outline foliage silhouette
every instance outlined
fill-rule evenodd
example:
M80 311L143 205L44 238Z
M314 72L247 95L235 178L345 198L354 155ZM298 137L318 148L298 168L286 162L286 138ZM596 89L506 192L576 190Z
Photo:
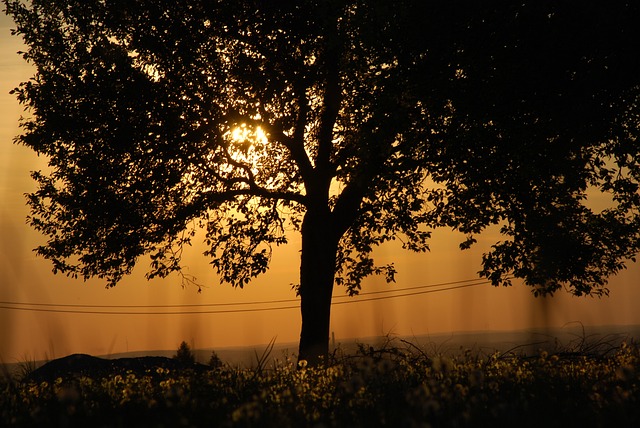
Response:
M394 265L377 265L370 254L377 245L399 238L408 250L427 251L431 229L450 226L468 236L460 248L467 249L487 226L499 225L504 236L483 258L482 275L496 285L510 285L510 275L523 279L538 294L553 293L564 285L574 294L607 294L606 281L636 255L640 247L638 109L640 32L638 4L540 1L529 3L401 0L197 1L2 0L28 47L23 57L36 66L36 75L14 91L30 112L16 141L49 158L49 171L32 173L39 187L28 198L31 225L49 238L37 251L52 262L54 271L77 277L101 277L112 286L132 270L140 256L150 254L149 279L181 271L182 248L190 244L198 228L206 229L206 253L222 281L240 287L268 269L273 247L287 243L287 231L302 233L300 284L302 323L299 358L315 362L328 352L331 295L335 284L356 295L365 276L378 274L393 282ZM596 209L587 198L587 192L608 197L608 206Z

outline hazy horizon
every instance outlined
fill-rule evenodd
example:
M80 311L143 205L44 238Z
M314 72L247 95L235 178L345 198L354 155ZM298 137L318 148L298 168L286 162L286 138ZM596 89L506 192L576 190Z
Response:
M559 328L543 328L524 330L478 331L430 334L415 336L397 336L389 335L361 338L346 338L331 344L331 352L336 348L347 354L356 352L358 344L365 344L380 348L384 346L415 351L414 345L420 348L432 357L439 355L459 355L469 351L474 355L486 356L495 352L534 355L541 351L575 350L582 346L586 349L596 349L603 352L614 346L619 346L622 341L640 340L640 325L619 326L586 326L579 323L572 323ZM269 343L254 344L245 346L192 348L196 361L202 364L207 364L213 350L224 364L248 368L255 367L257 360L265 354L268 361L296 360L297 342L280 343L276 339L271 350ZM134 351L92 356L107 359L131 358L151 356L174 357L178 346L174 349L152 349L141 351ZM68 355L60 355L55 357L36 360L27 358L17 361L0 360L0 365L5 373L19 373L23 365L27 363L40 367L47 362Z

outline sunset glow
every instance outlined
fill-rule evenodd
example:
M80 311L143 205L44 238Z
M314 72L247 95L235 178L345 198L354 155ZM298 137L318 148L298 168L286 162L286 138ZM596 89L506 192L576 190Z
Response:
M241 290L221 284L204 253L203 231L198 230L193 245L186 248L183 260L186 273L204 286L200 294L194 286L181 287L179 275L147 281L144 276L151 260L142 257L133 273L112 289L105 289L105 281L96 278L86 282L51 273L51 262L36 257L32 250L46 239L25 224L29 214L24 195L36 189L29 172L47 168L47 159L11 142L21 131L18 125L21 115L29 115L9 92L31 76L33 71L16 52L25 49L18 38L10 35L11 19L0 13L0 362L17 362L26 358L43 359L78 353L105 355L125 352L175 349L183 339L196 348L224 348L262 345L274 338L280 343L291 343L294 352L300 332L299 302L291 286L299 281L301 244L297 235L292 234L287 245L275 248L270 270ZM478 277L482 256L499 238L498 231L493 229L478 237L478 244L467 251L460 251L459 244L465 237L460 233L442 229L434 232L430 252L423 254L405 253L397 241L383 245L373 253L381 263L395 263L398 273L395 284L386 284L383 278L367 278L361 297L347 298L343 288L335 287L331 327L337 341L383 335L417 336L468 331L503 331L540 329L548 326L561 327L573 322L588 325L638 325L640 320L637 304L640 299L640 266L629 263L629 269L611 279L609 298L577 298L561 292L551 299L534 298L528 288L515 281L512 288L494 288ZM228 132L228 155L235 161L248 165L254 175L259 162L278 163L269 157L269 139L263 128L241 124ZM590 194L588 201L595 207L605 207L606 194ZM460 79L465 78L465 70L454 71ZM157 70L149 68L147 73L159 76Z

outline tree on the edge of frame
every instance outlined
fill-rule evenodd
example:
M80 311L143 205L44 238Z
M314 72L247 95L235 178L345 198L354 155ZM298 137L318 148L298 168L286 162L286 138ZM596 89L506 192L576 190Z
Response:
M327 353L333 286L358 294L363 278L376 273L394 281L394 266L376 264L371 253L378 245L397 238L407 250L427 251L431 229L444 226L464 233L461 249L470 247L485 228L498 225L503 236L484 257L480 274L496 285L509 285L512 277L521 278L538 294L550 294L563 287L578 295L607 293L606 281L636 255L640 246L639 89L640 15L637 5L580 3L574 10L568 2L426 2L415 0L198 1L3 0L28 48L23 57L35 66L35 76L14 91L29 111L16 140L49 159L49 170L32 172L39 188L28 196L31 225L49 238L36 252L52 261L54 271L81 278L101 277L112 287L131 271L141 255L150 255L149 279L181 271L181 251L202 227L206 232L207 256L222 281L240 288L268 269L273 248L286 243L288 234L299 231L302 242L299 286L302 318L299 358L315 362ZM607 204L594 203L592 194Z

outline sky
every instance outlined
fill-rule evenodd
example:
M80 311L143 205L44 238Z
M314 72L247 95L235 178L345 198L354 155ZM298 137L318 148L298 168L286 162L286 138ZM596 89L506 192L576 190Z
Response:
M221 285L202 252L205 248L195 245L186 256L187 273L194 275L205 286L200 294L194 286L182 287L178 276L148 282L144 277L146 262L143 258L133 274L109 290L101 280L82 281L52 274L49 261L35 256L33 249L45 239L26 224L28 210L24 194L36 189L29 172L46 168L46 160L25 147L14 144L20 116L27 114L9 91L32 75L33 71L16 52L25 49L18 37L10 36L11 20L0 13L0 362L10 363L33 359L51 359L74 353L105 355L134 351L175 350L183 339L196 348L220 348L262 345L274 339L280 344L298 342L301 322L297 300L290 284L298 282L300 240L295 234L287 246L276 249L269 272L242 289ZM528 330L580 324L587 326L640 324L640 311L636 310L640 295L640 267L635 263L610 281L610 296L606 298L575 297L562 292L550 299L534 298L529 289L516 281L511 288L495 288L477 279L482 253L500 237L493 231L481 235L477 245L463 252L457 248L463 237L448 230L437 230L432 240L430 252L422 255L405 252L393 244L383 246L374 254L380 263L395 262L398 273L395 284L387 285L381 277L365 280L362 296L348 298L340 288L335 291L331 330L337 341L381 335L416 336L455 332Z

